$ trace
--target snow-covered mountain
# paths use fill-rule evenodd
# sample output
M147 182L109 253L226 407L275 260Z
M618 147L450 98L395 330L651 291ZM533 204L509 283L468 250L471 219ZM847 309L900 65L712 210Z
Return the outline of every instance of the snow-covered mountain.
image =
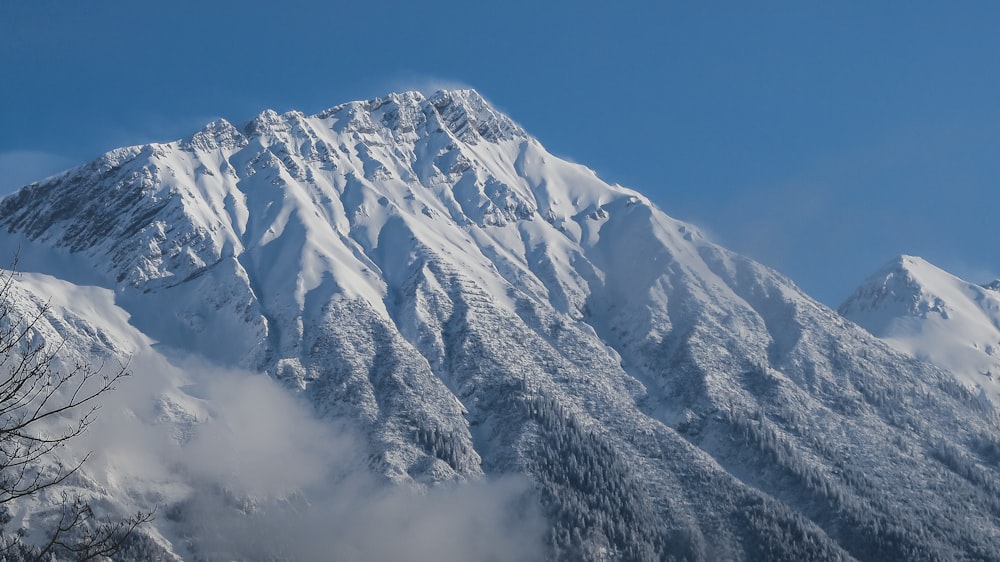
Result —
M996 404L1000 405L1000 284L978 285L963 280L918 257L901 256L882 268L863 283L839 309L842 315L864 327L899 350L942 367L951 372L971 388L979 390Z
M900 353L798 290L786 277L707 241L695 227L669 217L636 191L605 183L588 168L559 159L471 89L425 95L413 92L341 105L315 115L263 113L241 128L220 120L184 141L118 149L87 165L25 188L0 202L4 245L21 248L20 270L76 288L66 310L93 333L118 333L170 358L191 354L215 368L264 372L308 405L325 426L358 434L365 470L399 487L433 490L523 476L544 518L543 555L559 559L889 560L1000 559L1000 427L996 413L949 373ZM190 522L206 512L189 481L206 463L180 463L185 470L145 477L137 470L107 486L97 476L89 489L162 505L170 515L152 525L157 545L181 557L252 557L218 545L222 530L209 533ZM137 423L170 427L183 452L212 417L223 419L226 392L202 392L209 378L184 373L156 379L153 415L136 415ZM250 516L274 508L260 488L222 485L225 509ZM284 506L322 504L304 483L277 493ZM117 332L72 307L112 308ZM334 558L386 559L360 546ZM500 559L524 559L526 555L497 548Z

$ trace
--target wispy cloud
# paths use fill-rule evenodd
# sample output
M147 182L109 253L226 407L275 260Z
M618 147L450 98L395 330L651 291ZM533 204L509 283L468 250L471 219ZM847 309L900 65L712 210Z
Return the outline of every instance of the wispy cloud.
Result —
M362 439L346 427L315 418L310 407L267 376L221 369L191 359L174 366L155 356L143 356L133 361L134 376L108 399L98 422L78 445L96 452L85 467L99 488L107 490L113 501L130 498L129 510L158 504L163 515L155 526L176 545L189 544L192 556L204 559L402 561L529 561L542 559L542 538L546 527L530 482L522 478L503 478L420 489L389 486L366 469L369 452Z
M439 90L456 89L474 89L475 85L457 79L437 76L402 74L386 79L377 85L384 93L416 90L426 95L430 95Z
M0 152L0 195L5 195L32 182L43 179L66 169L78 163L67 157L36 150L12 150Z

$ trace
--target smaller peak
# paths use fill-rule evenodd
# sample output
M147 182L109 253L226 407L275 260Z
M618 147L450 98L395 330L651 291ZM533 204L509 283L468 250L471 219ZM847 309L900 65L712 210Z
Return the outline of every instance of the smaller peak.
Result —
M295 110L291 110L281 114L272 109L266 109L248 123L244 128L243 132L248 137L272 135L287 132L301 126L305 120L305 116L301 111Z
M841 314L855 320L851 315L866 310L886 307L888 303L894 303L896 314L924 314L930 311L944 310L945 305L944 295L953 294L956 287L970 284L918 256L900 255L889 262L866 280L840 307Z
M919 258L903 254L891 259L869 276L854 292L851 296L838 307L838 311L841 315L854 319L854 315L861 311L879 308L887 302L908 302L914 299L920 292L920 288L911 272L914 265Z
M399 92L391 92L381 97L377 97L365 100L360 100L339 104L317 113L316 117L320 119L327 119L346 110L351 114L362 113L371 113L388 106L407 107L418 108L427 99L421 91L411 90Z
M374 112L387 107L392 106L417 110L426 98L420 91L404 91L402 92L393 92L388 94L383 97L378 97L361 103L366 111Z
M191 138L186 144L192 148L206 151L218 148L239 148L245 146L247 142L246 138L234 125L224 118L210 122Z
M885 280L886 285L892 285L897 289L905 289L909 292L920 296L922 300L933 299L941 302L948 301L954 301L958 299L955 295L962 294L983 294L983 290L1000 292L1000 279L984 284L972 283L920 257L904 255L898 258L896 268L888 271L883 270L881 277Z
M256 136L271 130L280 120L280 115L274 110L269 108L265 110L248 122L244 129L244 133L248 136Z
M422 92L415 90L408 90L406 91L389 93L386 98L396 103L419 103L425 101L426 97Z
M231 122L230 122L224 118L220 118L210 122L203 127L202 131L220 130L227 129L235 129Z
M432 100L445 99L462 99L471 101L475 101L479 103L488 104L484 97L474 88L445 88L436 90L430 99Z
M275 109L268 108L261 112L254 120L269 121L274 121L280 119L280 115Z
M280 115L280 118L286 121L291 121L295 122L305 120L306 116L303 112L299 110L294 109L285 112Z

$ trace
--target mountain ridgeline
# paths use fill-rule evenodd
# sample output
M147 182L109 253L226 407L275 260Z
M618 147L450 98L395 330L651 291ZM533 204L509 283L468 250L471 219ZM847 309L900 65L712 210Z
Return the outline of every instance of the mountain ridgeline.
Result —
M24 270L110 291L132 327L163 349L195 354L217 365L266 372L331 424L348 424L363 436L368 470L397 486L433 487L510 475L527 476L547 521L545 556L558 560L1000 560L1000 425L993 407L946 371L903 355L808 296L782 275L706 240L695 227L669 217L638 192L602 181L589 169L556 157L473 90L451 90L427 97L415 91L341 105L315 115L265 112L241 128L220 120L185 140L118 149L87 165L31 185L0 201L0 223L9 242L21 245ZM110 335L86 346L124 349ZM164 532L162 548L178 552Z

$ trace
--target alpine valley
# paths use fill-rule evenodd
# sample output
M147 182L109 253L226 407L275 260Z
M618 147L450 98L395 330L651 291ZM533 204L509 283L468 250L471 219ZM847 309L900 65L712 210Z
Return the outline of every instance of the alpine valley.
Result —
M800 291L788 278L704 239L697 228L669 217L638 192L602 181L592 170L556 157L473 90L449 90L428 97L415 91L340 105L315 115L263 113L241 127L220 120L182 141L117 149L84 166L27 186L0 201L3 250L20 255L8 302L20 318L42 313L32 336L61 347L62 358L112 366L129 360L132 375L118 386L86 435L58 454L74 458L95 453L60 490L84 495L103 514L156 508L156 519L140 529L118 558L209 560L1000 560L1000 422L992 400L947 362L935 366L889 345ZM6 532L23 529L29 541L44 536L59 489L12 506ZM980 343L982 368L992 373L1000 338L989 332ZM963 292L962 315L976 298L998 310L994 292ZM844 313L874 308L858 296ZM917 263L917 273L938 273Z

